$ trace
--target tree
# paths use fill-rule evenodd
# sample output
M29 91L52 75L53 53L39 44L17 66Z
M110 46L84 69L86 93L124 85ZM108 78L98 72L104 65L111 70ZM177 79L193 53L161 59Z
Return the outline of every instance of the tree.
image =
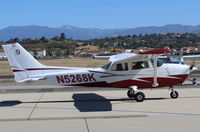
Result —
M59 36L56 36L51 39L51 40L58 41L60 40Z
M16 37L15 39L14 37L14 42L20 42L20 39Z
M47 40L44 36L39 39L41 42L47 43L48 42L48 38Z
M60 41L62 41L66 40L65 34L63 33L61 33L60 37Z

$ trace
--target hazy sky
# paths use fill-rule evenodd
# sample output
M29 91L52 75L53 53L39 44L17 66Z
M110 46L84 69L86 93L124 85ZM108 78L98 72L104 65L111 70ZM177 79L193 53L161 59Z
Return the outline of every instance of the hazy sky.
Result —
M80 27L86 27L109 28L132 28L140 26L160 26L168 24L196 25L200 24L200 0L0 0L0 29L10 26L38 25L54 27L59 27L63 25L68 25Z

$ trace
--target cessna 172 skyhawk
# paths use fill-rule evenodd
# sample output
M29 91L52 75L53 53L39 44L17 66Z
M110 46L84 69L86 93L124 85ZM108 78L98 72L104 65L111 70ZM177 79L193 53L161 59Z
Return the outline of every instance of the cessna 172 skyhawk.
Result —
M67 67L63 67L47 66L40 63L18 43L13 44L2 45L5 52L15 77L15 81L18 82L33 81L42 80L53 84L65 86L76 86L99 87L112 87L125 88L129 89L127 93L129 98L134 98L138 102L142 102L145 98L144 92L139 92L137 88L154 88L167 86L171 87L171 98L178 98L178 92L173 89L173 86L183 83L186 78L187 78L191 71L196 69L195 67L183 64L171 64L163 63L158 59L158 55L163 53L170 52L170 50L155 50L143 52L138 54L130 53L124 53L111 56L109 59L110 62L100 68L89 68Z

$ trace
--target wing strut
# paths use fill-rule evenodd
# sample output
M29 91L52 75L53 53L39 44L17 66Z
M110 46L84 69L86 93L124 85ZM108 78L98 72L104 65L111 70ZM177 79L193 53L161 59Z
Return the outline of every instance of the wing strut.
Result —
M153 65L154 63L153 68L153 78L154 76L153 81L153 85L151 86L156 87L160 84L157 83L157 62L158 56L159 55L155 54L153 56Z

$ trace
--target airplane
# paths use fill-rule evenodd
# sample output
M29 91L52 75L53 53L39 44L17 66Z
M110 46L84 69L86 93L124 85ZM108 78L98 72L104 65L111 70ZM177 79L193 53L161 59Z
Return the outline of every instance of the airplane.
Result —
M99 87L105 87L126 88L128 89L127 96L134 99L138 102L141 102L145 100L145 94L137 89L152 88L159 88L169 86L171 90L170 95L172 99L178 98L179 95L177 91L174 90L173 86L181 84L185 81L188 76L192 71L198 68L184 64L180 64L164 63L158 58L159 54L171 52L171 50L165 49L159 49L143 52L137 54L131 53L123 53L115 55L110 56L109 59L110 62L99 68L91 68L69 67L47 66L40 63L28 52L18 43L2 45L7 57L9 63L14 74L15 80L17 82L21 82L42 80L54 85L71 86Z

